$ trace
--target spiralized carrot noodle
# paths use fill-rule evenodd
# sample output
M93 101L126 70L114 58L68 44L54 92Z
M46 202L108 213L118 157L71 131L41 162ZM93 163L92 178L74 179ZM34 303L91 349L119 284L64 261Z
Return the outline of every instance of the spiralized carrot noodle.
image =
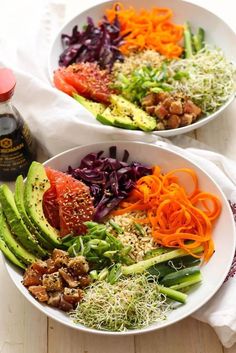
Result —
M111 9L106 9L106 16L111 23L117 15L121 26L121 36L125 35L124 42L120 49L124 55L128 54L131 51L141 51L145 49L152 49L169 58L174 58L178 57L182 54L183 48L179 43L183 36L183 25L177 25L171 22L171 18L173 17L173 13L171 9L167 8L156 7L148 11L143 9L138 11L131 7L125 9L124 5L120 2L116 2Z
M213 223L219 216L221 212L221 203L217 196L211 193L199 190L197 175L194 170L187 168L175 169L165 174L162 174L160 166L154 166L152 170L152 174L141 178L137 181L134 189L132 190L127 199L121 202L118 209L111 212L112 215L121 215L132 211L141 210L146 211L147 217L140 219L135 219L136 222L150 224L152 228L152 235L156 243L166 247L182 248L195 257L203 257L205 261L208 261L214 252L213 231ZM192 188L191 193L187 191L180 181L180 174L191 177ZM203 246L203 254L195 255L193 250L199 246Z

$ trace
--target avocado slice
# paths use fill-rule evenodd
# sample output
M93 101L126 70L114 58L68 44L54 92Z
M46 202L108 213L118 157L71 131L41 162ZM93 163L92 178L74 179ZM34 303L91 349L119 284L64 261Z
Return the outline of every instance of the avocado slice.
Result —
M45 257L47 254L45 250L39 245L38 241L34 237L29 231L24 223L16 206L13 194L9 188L5 183L0 186L0 201L2 205L3 210L11 231L17 239L26 249L40 258Z
M84 97L74 93L73 96L74 99L76 100L88 110L94 115L97 116L98 114L102 114L106 108L105 104L94 102L85 98Z
M125 116L117 115L114 122L115 126L126 129L135 130L139 129L138 128L137 124L128 116Z
M107 125L114 126L115 116L114 116L110 107L106 108L104 112L101 114L97 114L96 119L103 124Z
M130 129L133 130L138 129L137 125L129 116L123 115L118 111L117 111L115 106L113 109L110 107L108 107L102 114L98 114L97 116L97 120L104 124L118 127L126 129Z
M134 121L138 128L142 130L147 132L149 131L153 131L156 127L156 119L153 117L147 114L146 112L139 108L134 104L130 102L121 96L115 95L111 95L111 103L116 107L116 111L120 113L120 115L124 116L128 116Z
M12 253L21 261L25 264L27 265L32 263L38 260L36 256L35 256L29 252L24 248L17 241L12 234L8 225L5 217L2 210L2 208L0 205L0 237L4 242Z
M27 178L25 183L24 198L25 209L30 219L40 232L46 241L57 247L61 245L61 241L59 237L59 232L55 228L50 225L45 216L43 210L43 195L50 187L50 182L46 174L44 166L40 163L34 161L31 165L28 172Z
M26 266L18 260L18 259L11 251L7 246L0 232L0 249L3 253L10 261L11 262L17 266L23 269L26 269Z
M19 175L16 180L15 187L15 192L14 196L16 205L22 219L24 223L30 232L32 234L33 234L38 241L41 246L46 249L53 249L53 247L40 233L35 226L31 221L26 212L24 202L24 183L23 176Z

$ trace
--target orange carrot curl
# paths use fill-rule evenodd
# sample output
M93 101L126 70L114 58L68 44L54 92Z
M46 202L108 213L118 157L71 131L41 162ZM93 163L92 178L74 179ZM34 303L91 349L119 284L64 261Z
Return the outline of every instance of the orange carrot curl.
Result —
M121 202L118 209L112 212L112 215L121 215L131 211L144 210L147 214L146 218L134 219L137 223L150 224L152 229L152 235L156 243L166 247L182 248L195 257L203 257L205 261L208 261L214 252L214 243L212 237L213 222L219 217L221 210L221 204L218 197L208 192L200 191L198 184L198 179L196 173L191 169L186 168L176 169L163 175L159 166L154 166L152 175L142 177L137 182L133 190L125 201ZM180 175L184 173L191 178L192 189L189 193L180 182ZM198 255L194 254L193 249L202 246L204 250L202 254Z
M156 7L148 11L143 9L139 11L136 10L132 7L125 9L122 3L116 2L112 8L106 10L106 16L111 23L117 15L121 26L121 35L126 35L124 42L120 49L124 55L128 54L131 51L148 49L152 49L169 58L174 58L178 57L182 54L183 48L179 43L183 36L183 26L174 24L171 21L173 14L172 10L168 8L162 8Z

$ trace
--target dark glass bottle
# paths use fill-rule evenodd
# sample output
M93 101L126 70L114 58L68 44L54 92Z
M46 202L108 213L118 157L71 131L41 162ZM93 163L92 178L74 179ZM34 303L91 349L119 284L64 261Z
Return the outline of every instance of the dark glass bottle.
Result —
M28 170L31 163L36 157L36 145L27 125L18 111L11 102L11 98L14 92L16 81L14 76L11 70L6 68L0 68L0 180L15 180L18 175L26 176Z

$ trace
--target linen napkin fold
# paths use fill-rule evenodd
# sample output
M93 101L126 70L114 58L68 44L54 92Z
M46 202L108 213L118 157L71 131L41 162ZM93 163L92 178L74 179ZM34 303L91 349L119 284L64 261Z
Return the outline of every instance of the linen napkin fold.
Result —
M38 141L49 156L54 155L70 148L80 145L104 141L119 140L140 140L165 146L174 151L180 152L203 168L219 184L236 213L236 163L216 153L209 151L195 141L182 136L171 140L175 144L151 134L144 134L140 132L119 130L114 134L110 135L110 129L97 123L91 114L71 98L51 87L48 80L47 67L47 58L50 42L64 20L66 12L66 2L62 0L43 0L39 2L34 2L27 0L22 0L11 13L16 29L17 17L21 18L20 12L25 13L27 3L28 11L32 10L25 23L21 25L18 18L19 32L16 37L1 31L0 40L0 66L11 66L14 70L17 80L17 84L13 100L15 105L21 113ZM223 345L230 348L236 341L236 309L235 305L236 287L236 278L234 274L236 270L236 261L235 259L227 279L215 296L205 305L192 316L211 325L215 330ZM11 0L9 0L9 7L7 11L12 11ZM196 146L191 149L187 146ZM25 30L30 27L30 31Z

